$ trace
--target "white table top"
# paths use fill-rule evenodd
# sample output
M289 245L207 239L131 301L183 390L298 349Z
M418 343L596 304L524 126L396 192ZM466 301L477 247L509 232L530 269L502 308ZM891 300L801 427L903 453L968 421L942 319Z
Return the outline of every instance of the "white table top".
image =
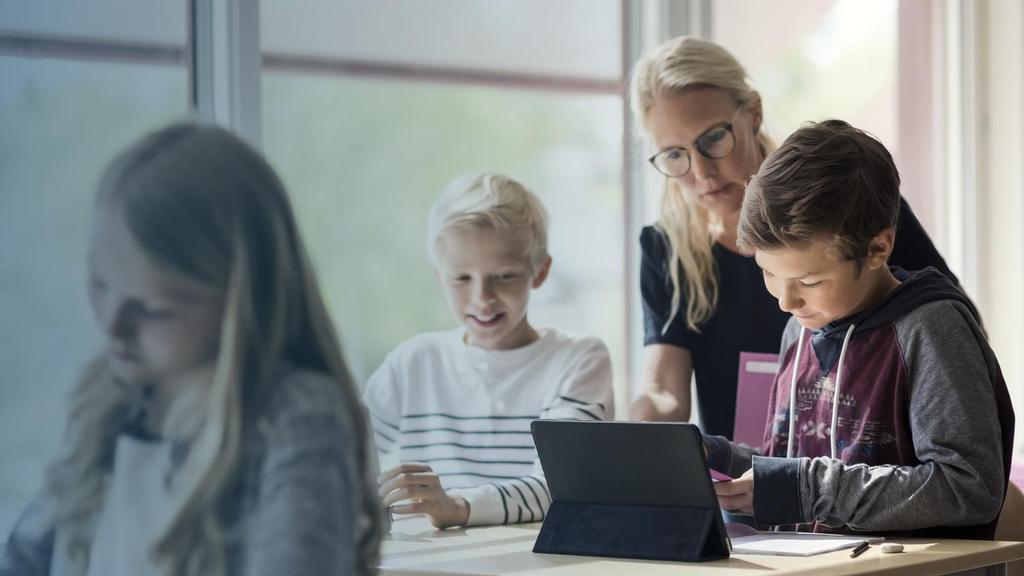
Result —
M829 574L834 575L924 575L945 574L1024 559L1024 543L954 540L897 539L905 546L905 552L896 554L882 554L879 546L874 546L853 560L847 550L809 557L790 557L734 554L730 559L699 563L664 562L561 555L535 554L532 549L540 523L436 531L424 516L397 520L382 546L381 573L398 575L469 575L514 574L518 576L590 576L631 574L676 576L716 574L721 576L782 574L793 575Z

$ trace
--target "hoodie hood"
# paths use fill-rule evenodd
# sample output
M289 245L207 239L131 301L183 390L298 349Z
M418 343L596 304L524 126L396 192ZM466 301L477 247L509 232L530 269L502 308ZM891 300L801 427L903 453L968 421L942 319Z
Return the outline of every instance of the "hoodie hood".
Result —
M890 270L900 283L883 301L868 309L848 317L830 323L818 330L812 332L811 343L817 357L822 374L827 374L834 366L840 355L844 338L851 324L855 325L853 337L889 324L913 310L928 303L943 300L957 301L965 305L977 323L981 326L981 319L974 305L962 290L933 266L914 272L910 272L891 265Z

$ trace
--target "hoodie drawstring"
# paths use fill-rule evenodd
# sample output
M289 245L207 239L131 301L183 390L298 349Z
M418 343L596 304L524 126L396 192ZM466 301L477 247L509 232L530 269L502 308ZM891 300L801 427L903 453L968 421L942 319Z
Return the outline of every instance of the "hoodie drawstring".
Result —
M830 433L831 449L831 459L838 459L837 444L838 414L838 409L840 394L841 379L844 366L844 358L847 350L848 344L855 327L855 325L851 324L845 335L842 346L838 362L836 382L834 388L832 414Z
M798 337L798 344L794 364L794 368L791 380L791 385L789 407L789 416L790 428L788 436L786 456L788 458L793 457L793 453L795 438L794 430L796 422L795 419L795 406L797 383L797 378L799 370L799 365L801 358L804 339L804 333L805 329L801 327Z
M838 407L841 388L841 381L845 356L855 325L851 324L846 333L842 345L838 362L836 382L834 388L830 436L831 459L837 459L837 447ZM795 408L796 398L797 379L802 352L805 330L802 326L798 338L798 344L794 362L791 383L789 410L789 430L786 455L787 459L793 457L793 453L796 433L796 412Z

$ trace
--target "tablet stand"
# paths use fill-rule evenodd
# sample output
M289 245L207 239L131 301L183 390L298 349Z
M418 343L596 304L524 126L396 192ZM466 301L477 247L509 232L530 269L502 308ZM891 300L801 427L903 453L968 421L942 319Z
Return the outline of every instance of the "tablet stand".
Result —
M546 553L677 561L702 561L729 557L727 539L719 533L722 529L719 508L704 508L573 503L556 501L551 504L533 549L536 553Z

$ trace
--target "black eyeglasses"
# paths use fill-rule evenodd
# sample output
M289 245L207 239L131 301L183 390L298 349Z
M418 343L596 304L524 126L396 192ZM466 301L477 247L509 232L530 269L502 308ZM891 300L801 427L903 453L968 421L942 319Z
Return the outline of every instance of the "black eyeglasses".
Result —
M738 115L743 109L742 105L734 115L731 121L713 126L700 135L694 142L694 146L699 153L708 159L720 159L728 156L734 150L736 142L733 130L733 123ZM662 174L669 177L682 177L688 173L692 164L689 152L685 147L673 147L661 151L649 158L649 162Z

